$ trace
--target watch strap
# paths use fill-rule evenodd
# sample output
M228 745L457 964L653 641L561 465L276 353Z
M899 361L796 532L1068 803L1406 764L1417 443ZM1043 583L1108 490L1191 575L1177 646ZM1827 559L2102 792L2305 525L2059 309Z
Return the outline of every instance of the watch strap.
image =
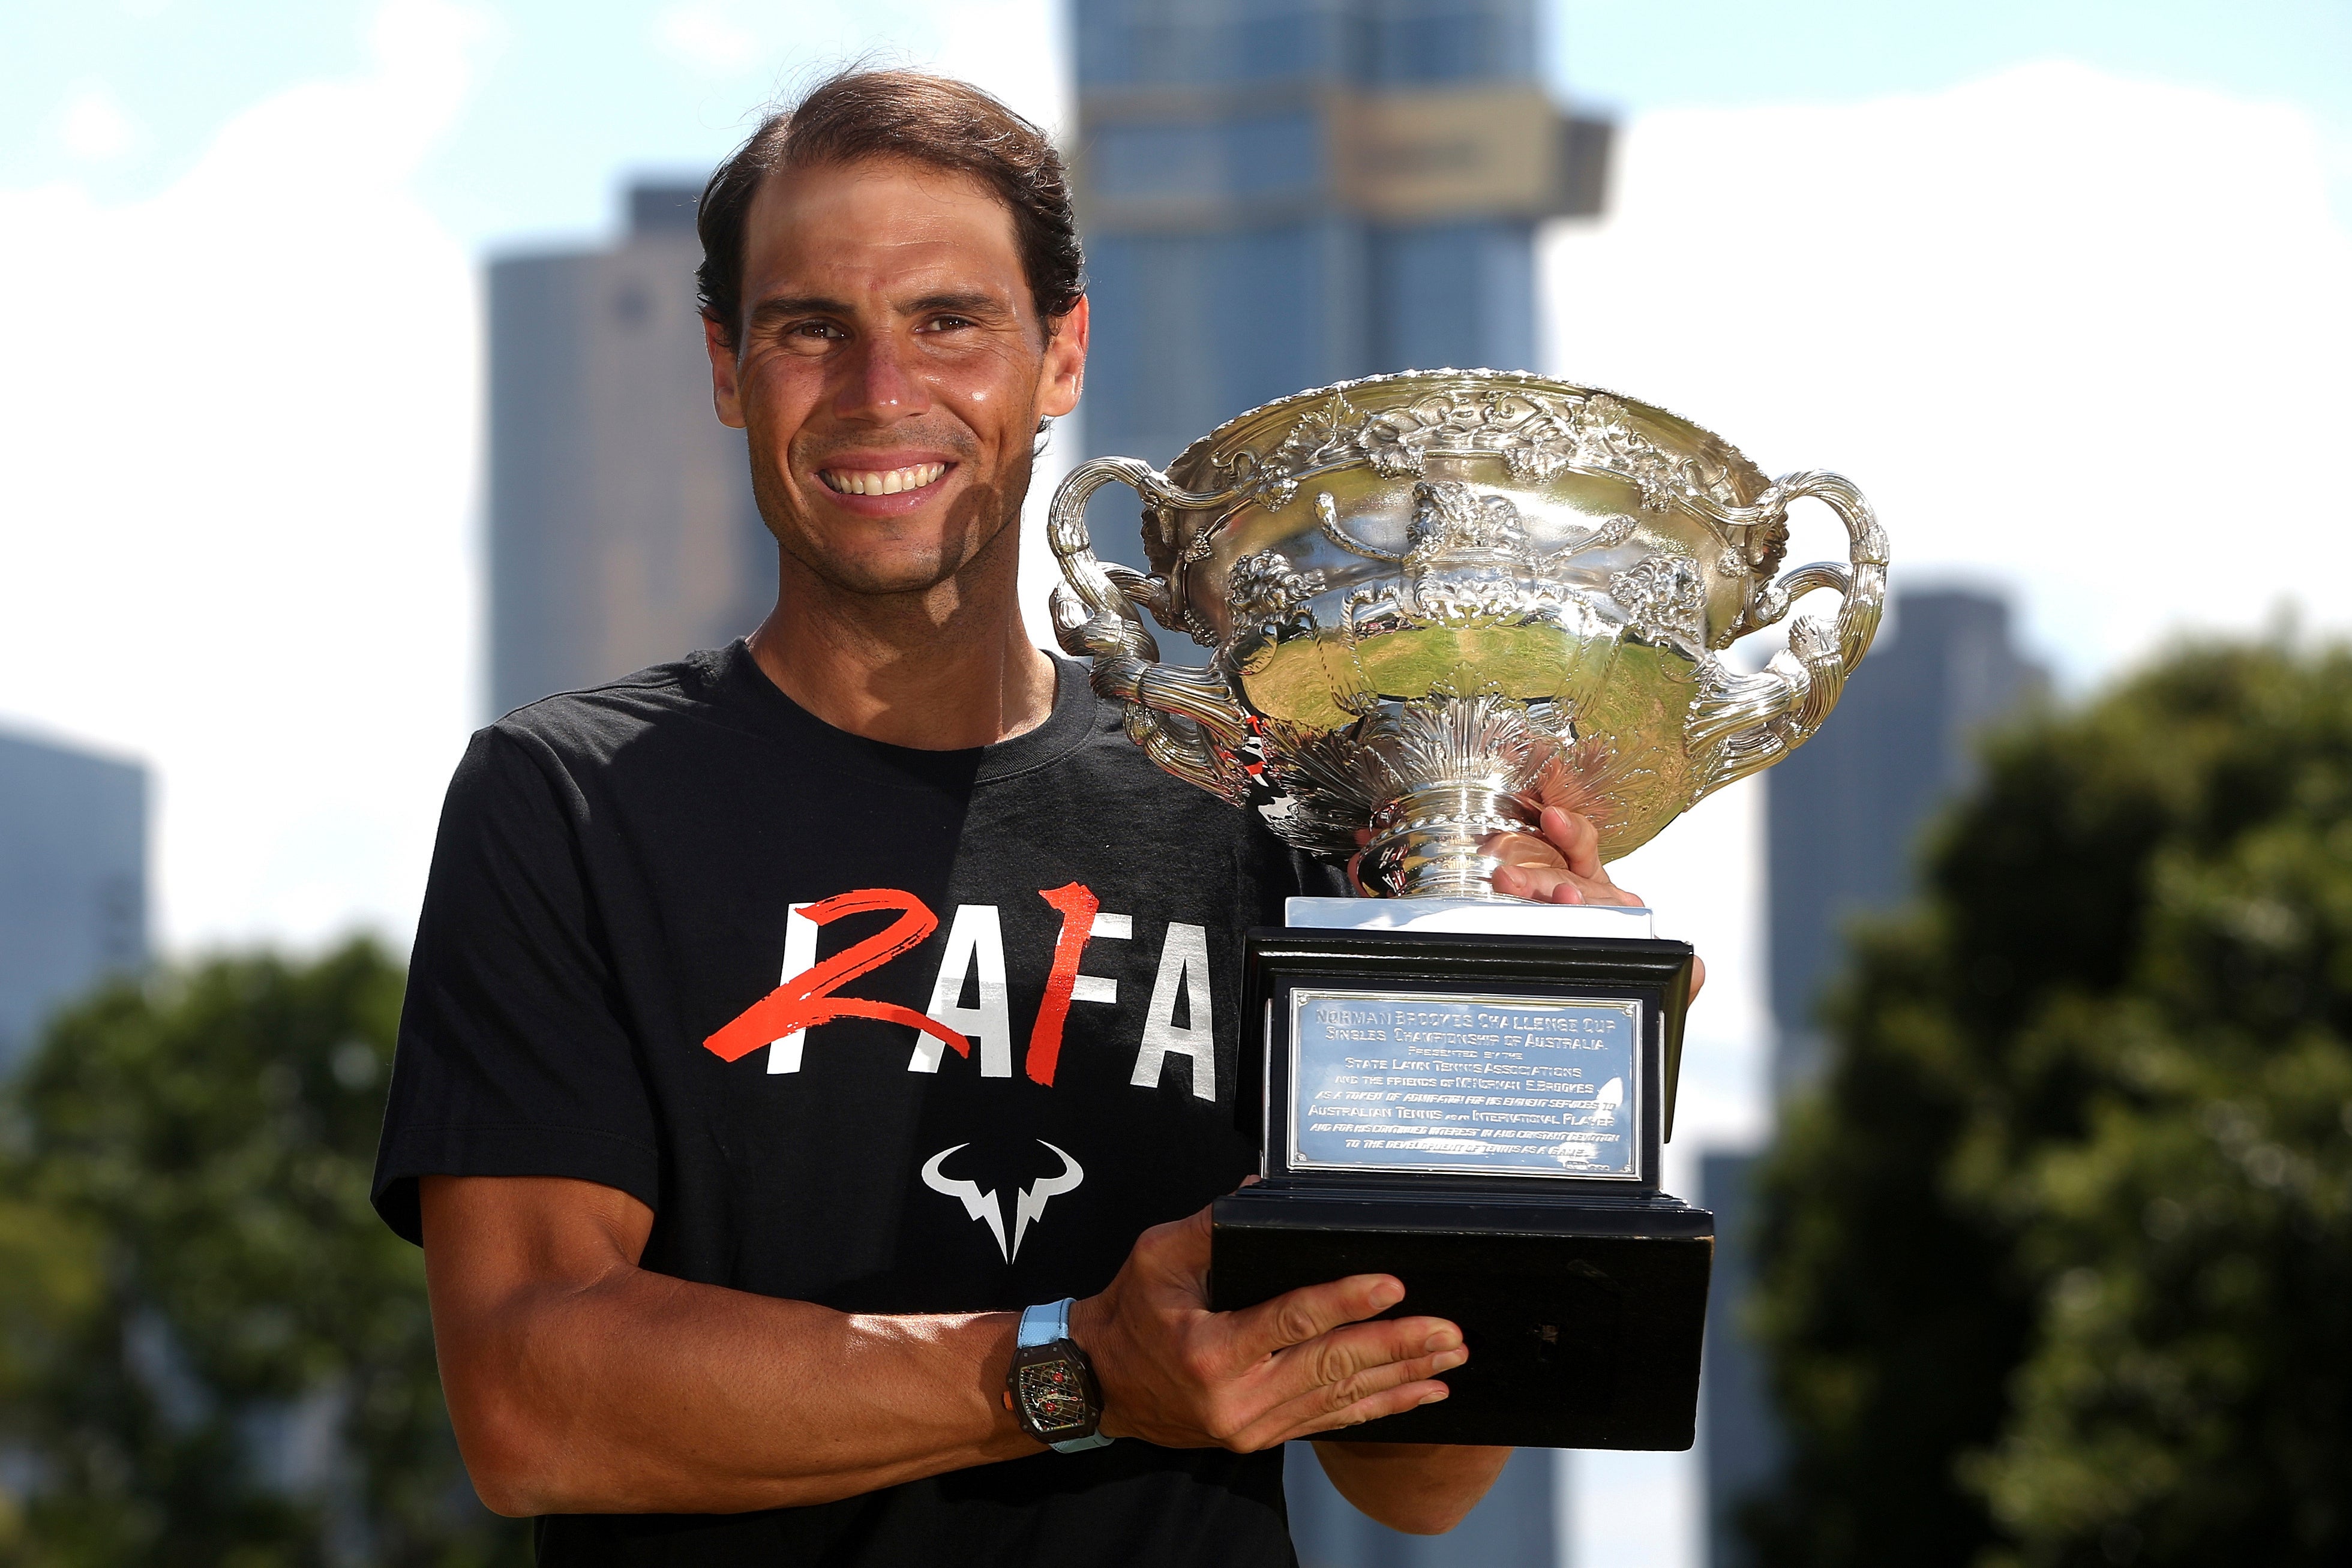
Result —
M1069 1338L1068 1323L1070 1312L1075 1303L1074 1298L1065 1298L1056 1301L1031 1306L1022 1312L1015 1345L1022 1349L1041 1347Z
M1023 1312L1016 1335L1016 1348L1024 1350L1063 1344L1071 1354L1082 1360L1085 1353L1069 1338L1069 1319L1075 1298L1064 1298L1056 1301L1030 1306ZM1097 1433L1084 1437L1050 1442L1048 1446L1057 1453L1076 1453L1107 1446L1115 1439Z

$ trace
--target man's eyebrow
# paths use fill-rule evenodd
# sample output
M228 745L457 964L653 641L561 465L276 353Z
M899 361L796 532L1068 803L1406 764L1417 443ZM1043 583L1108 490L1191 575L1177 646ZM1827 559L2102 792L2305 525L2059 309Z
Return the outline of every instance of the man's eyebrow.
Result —
M982 316L1001 316L1010 313L1005 302L1000 297L979 291L932 294L922 297L903 307L901 313L909 315L940 312Z
M779 296L762 299L751 310L749 319L753 322L763 322L784 317L801 315L821 315L845 316L852 314L852 308L844 301L827 297L811 296Z

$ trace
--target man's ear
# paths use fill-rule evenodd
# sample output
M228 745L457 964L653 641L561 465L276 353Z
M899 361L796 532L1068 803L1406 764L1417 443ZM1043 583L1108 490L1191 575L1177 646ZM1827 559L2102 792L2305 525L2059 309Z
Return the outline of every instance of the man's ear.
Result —
M707 316L703 318L706 349L710 366L715 413L724 425L743 429L747 423L741 409L737 354L719 322Z
M1039 415L1047 419L1070 413L1077 404L1082 390L1088 340L1089 307L1087 298L1082 294L1054 325L1045 346L1040 385Z

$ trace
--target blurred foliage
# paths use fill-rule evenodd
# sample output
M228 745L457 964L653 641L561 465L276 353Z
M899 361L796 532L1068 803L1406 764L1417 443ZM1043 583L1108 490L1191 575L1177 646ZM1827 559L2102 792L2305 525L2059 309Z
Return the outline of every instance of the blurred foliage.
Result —
M0 1183L0 1562L58 1568L140 1564L297 1568L313 1564L464 1565L525 1562L527 1529L483 1511L465 1480L439 1396L419 1251L390 1234L367 1198L402 989L402 974L373 945L357 941L310 965L245 956L109 987L58 1020L8 1092Z
M2078 714L2042 716L1992 747L1979 788L1948 818L1932 843L1918 906L1859 930L1849 976L1830 1009L1832 1061L1813 1100L1794 1109L1763 1182L1765 1278L1757 1309L1790 1443L1783 1484L1746 1519L1763 1563L1822 1568L1903 1565L2309 1564L2352 1562L2352 653L2276 645L2186 649Z

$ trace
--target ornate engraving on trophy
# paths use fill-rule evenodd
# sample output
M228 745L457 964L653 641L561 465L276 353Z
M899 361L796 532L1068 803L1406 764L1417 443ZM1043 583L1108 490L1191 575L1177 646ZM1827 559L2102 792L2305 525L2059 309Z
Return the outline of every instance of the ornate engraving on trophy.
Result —
M1164 768L1231 801L1255 807L1280 837L1313 852L1344 858L1371 831L1359 871L1365 891L1387 894L1486 896L1494 863L1476 846L1488 834L1528 831L1546 805L1579 810L1595 821L1607 860L1639 847L1699 799L1775 761L1819 728L1874 637L1885 591L1885 539L1861 495L1837 476L1802 473L1770 482L1728 444L1662 409L1518 372L1442 371L1380 377L1299 394L1239 416L1190 448L1163 474L1124 457L1081 465L1056 492L1049 533L1067 580L1055 594L1055 626L1067 652L1092 659L1097 689L1127 704L1127 731ZM1087 496L1115 479L1141 493L1150 574L1096 560L1083 518ZM1848 560L1777 574L1787 549L1790 504L1817 497L1845 525ZM1818 588L1841 595L1834 622L1800 619L1766 670L1743 674L1717 657L1738 637L1783 619L1797 598ZM1162 664L1142 610L1213 651L1205 669Z

